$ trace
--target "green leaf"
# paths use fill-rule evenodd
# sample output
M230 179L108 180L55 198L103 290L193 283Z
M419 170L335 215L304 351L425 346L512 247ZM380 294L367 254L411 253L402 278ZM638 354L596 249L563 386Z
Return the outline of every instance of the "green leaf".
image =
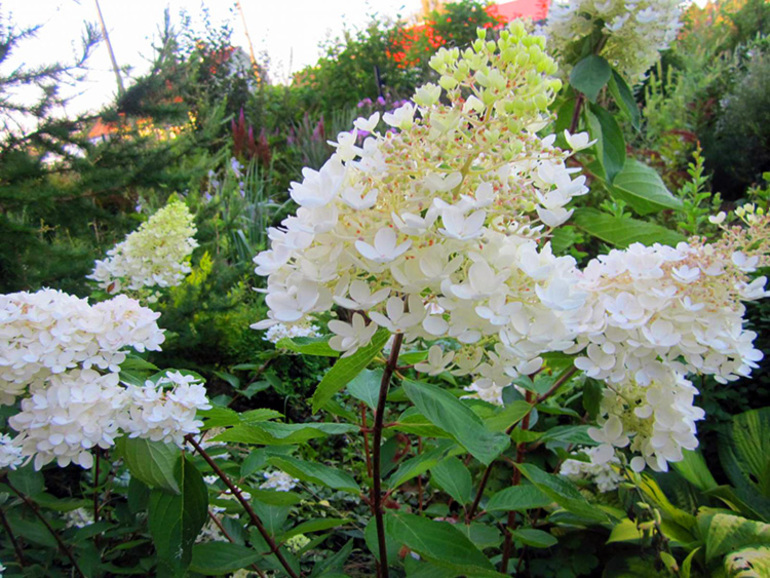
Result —
M601 401L603 397L603 392L604 388L602 383L596 380L588 378L585 382L583 389L582 403L584 408L592 420L599 414Z
M426 451L402 462L399 467L388 480L387 484L389 489L395 489L407 481L426 472L438 464L447 455L447 448L443 446L438 448Z
M371 517L365 529L364 534L365 542L369 550L374 556L375 560L380 560L380 556L378 538L375 518ZM387 524L385 526L385 535L387 559L388 565L392 565L398 562L399 556L399 551L401 544L391 537ZM388 516L385 517L386 521Z
M595 102L600 92L610 79L612 70L608 62L602 57L595 55L590 55L578 62L570 73L569 82L572 87L586 95L591 102Z
M385 519L387 533L395 540L403 544L430 562L453 571L475 577L498 577L503 575L496 572L488 559L465 535L451 524L444 522L438 522L422 517L410 514L388 514Z
M357 427L353 425L330 423L317 423L291 424L264 422L260 424L240 425L231 428L215 437L213 441L225 441L238 443L268 445L292 445L305 442L311 439L333 435L337 435L357 431Z
M311 574L311 578L347 578L347 575L342 573L343 568L345 563L352 553L355 541L351 539L340 549L333 553L331 553L324 559L316 563Z
M283 338L276 343L276 348L287 350L305 355L332 357L339 357L340 352L333 349L328 345L329 337L297 337L293 338Z
M566 425L564 426L555 426L547 430L540 438L540 442L554 442L552 441L585 446L592 446L598 444L587 433L590 426L586 425Z
M701 491L707 491L716 488L718 484L709 470L701 451L697 449L693 451L689 450L683 450L683 460L681 461L672 463L673 468L683 477Z
M501 410L492 416L484 420L485 425L490 431L497 432L507 431L510 427L515 425L529 413L532 411L532 405L523 400L519 400L508 404Z
M620 248L624 248L633 243L641 243L645 245L651 245L657 243L674 246L678 243L686 240L683 236L676 232L653 223L642 221L628 217L619 217L603 213L596 209L590 208L575 209L573 217L574 224L591 235L609 244Z
M513 530L511 533L515 539L526 545L537 548L548 548L558 543L558 540L554 536L547 532L531 528L522 528L524 529Z
M573 484L565 476L549 474L531 464L518 464L517 467L528 480L545 494L565 509L585 519L603 523L609 520L607 514L588 502Z
M489 431L478 416L452 394L435 386L426 383L404 380L403 387L408 397L428 420L448 433L471 454L487 466L511 444L508 435Z
M244 568L256 562L261 558L261 554L245 546L228 542L202 542L194 546L192 550L192 559L189 570L200 574L218 576Z
M485 511L525 511L529 509L546 507L556 501L550 497L533 485L520 485L506 488L494 494L485 507Z
M350 395L363 402L374 411L377 407L381 382L384 371L380 369L371 370L365 369L347 384L347 389Z
M614 179L610 188L612 196L623 200L640 215L646 215L668 209L681 210L683 206L682 201L674 196L666 187L657 171L635 159L629 158L622 170Z
M609 80L609 89L616 103L619 107L628 117L635 129L639 130L641 117L639 109L631 89L622 76L613 69L611 78Z
M45 483L43 473L35 470L31 462L23 467L8 472L8 479L17 490L28 497L33 497L45 491Z
M449 457L441 461L431 468L431 483L442 489L461 505L469 502L473 499L472 490L472 480L471 475L467 467L457 457Z
M286 520L292 508L285 506L278 506L270 504L266 504L261 502L256 502L251 505L255 512L262 522L266 530L272 537L276 538L283 533Z
M626 161L626 147L622 131L613 116L606 110L596 105L590 105L588 113L592 136L597 139L598 158L603 168L607 181L612 184L624 168Z
M724 560L724 567L731 578L753 578L770 576L770 546L767 545L763 546L742 549L736 552L729 553Z
M342 518L318 518L301 523L282 535L281 541L285 541L292 537L297 535L322 531L346 525L351 523L350 520Z
M182 458L181 450L176 446L160 442L155 442L140 438L124 438L119 439L120 452L132 476L137 478L152 489L159 488L178 494L181 492L175 476Z
M351 356L339 358L332 368L325 374L314 393L312 399L312 412L316 412L325 405L327 401L331 399L334 394L341 390L368 365L380 352L390 337L390 332L381 327L374 335L370 343L366 346L361 348Z
M432 424L425 416L420 413L418 409L413 406L404 411L392 427L396 431L412 434L425 437L445 438L450 437L448 433Z
M763 546L770 544L770 524L750 520L734 515L718 513L698 514L698 524L702 536L705 536L705 556L708 563L729 553L746 547Z
M429 356L429 351L425 349L415 351L405 352L400 353L398 360L398 364L401 366L413 365L421 362L425 360Z
M645 534L637 527L637 523L627 518L624 518L613 527L608 540L607 543L620 542L634 542L643 538Z
M179 493L174 494L159 488L153 489L150 495L148 514L148 527L153 539L159 562L159 573L165 575L182 576L192 557L192 547L199 532L208 518L208 491L200 473L187 459L182 459L179 469L178 482Z
M287 456L273 456L268 459L268 463L295 477L307 482L319 484L335 489L343 490L354 493L360 493L360 488L354 479L348 474L340 469L331 467L318 463L308 462Z

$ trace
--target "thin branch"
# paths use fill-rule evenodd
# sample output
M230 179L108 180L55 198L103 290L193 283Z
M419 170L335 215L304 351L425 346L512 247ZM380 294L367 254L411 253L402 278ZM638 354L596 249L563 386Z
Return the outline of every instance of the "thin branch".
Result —
M25 568L25 562L22 549L19 544L8 522L2 509L0 509L0 525L2 525L8 535L11 542L18 562L21 568Z
M208 515L211 520L217 527L223 535L227 538L230 543L235 543L235 540L227 531L220 520L208 509ZM264 573L255 565L257 564L252 563L251 566L253 570L257 573L260 578L265 578Z
M41 513L36 503L31 500L25 495L13 486L7 477L2 481L8 488L22 500L33 513L43 524L56 541L62 553L68 558L79 576L86 578L79 566L72 551L64 542L57 532L53 528L45 517Z
M238 500L270 548L270 553L275 554L279 561L291 578L299 578L297 574L288 563L274 540L267 530L259 517L248 502L244 497L241 491L229 478L219 466L194 438L190 433L184 439L193 446L198 453L207 463L231 491L232 495Z
M382 501L381 472L381 447L386 399L391 378L396 367L404 335L398 332L394 337L389 358L384 370L380 386L379 396L373 429L373 478L372 501L378 538L379 557L377 574L382 578L388 578L387 549L385 536Z

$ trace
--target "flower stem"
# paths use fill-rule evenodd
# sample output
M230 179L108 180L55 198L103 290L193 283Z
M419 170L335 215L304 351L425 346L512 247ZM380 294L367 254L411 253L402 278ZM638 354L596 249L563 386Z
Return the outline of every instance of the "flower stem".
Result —
M381 381L377 409L374 417L372 458L373 478L372 499L373 509L375 517L378 540L379 559L378 564L378 577L383 578L388 578L387 548L385 536L382 501L381 472L381 447L386 399L391 378L396 367L403 338L403 334L397 333L394 337L388 361L385 367Z
M274 540L267 530L259 517L248 502L244 497L240 489L235 485L218 465L204 449L200 445L190 433L185 438L195 449L230 490L232 494L240 503L270 548L270 553L275 554L281 564L291 578L299 578L297 574L288 563Z
M575 367L571 366L557 379L549 390L535 399L535 403L530 410L531 411L537 404L541 403L549 398L575 374L579 370ZM472 520L478 507L486 485L488 481L494 461L485 469L475 498L466 516L468 523ZM511 426L506 430L506 434L510 435L518 422ZM529 417L529 412L522 420Z
M78 565L73 553L39 510L37 504L13 486L7 477L2 481L11 491L19 497L32 512L43 524L58 544L60 550L70 561L77 574L83 578L86 577Z
M2 509L0 509L0 524L5 530L11 542L18 562L21 568L25 568L25 562L22 549L19 544L8 522Z

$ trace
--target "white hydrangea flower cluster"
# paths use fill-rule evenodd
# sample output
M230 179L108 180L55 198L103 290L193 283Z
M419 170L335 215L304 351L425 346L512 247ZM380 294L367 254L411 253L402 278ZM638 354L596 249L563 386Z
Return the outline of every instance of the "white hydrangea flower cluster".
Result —
M601 404L601 428L589 428L589 436L600 444L595 450L593 461L598 464L604 464L613 459L615 448L628 447L636 456L631 459L630 466L636 471L642 471L647 465L656 471L667 471L669 462L677 462L683 459L683 449L692 450L699 446L696 434L696 422L705 418L705 412L693 403L698 391L691 382L672 370L666 377L653 380L650 384L642 385L632 381L609 386L605 391Z
M156 383L148 382L143 388L121 385L118 371L129 347L138 351L159 350L165 336L157 324L158 314L123 295L92 306L85 301L58 291L44 289L36 293L18 293L0 296L0 402L12 404L21 396L20 411L8 419L8 425L19 433L12 439L7 435L0 436L0 468L19 466L21 461L33 458L37 470L54 460L61 467L74 463L89 469L93 464L92 448L111 448L116 438L126 434L181 444L185 434L199 432L202 422L194 420L197 409L210 409L203 385L194 378L170 371Z
M127 390L128 399L127 410L121 415L120 427L132 438L138 437L168 443L173 443L181 447L187 434L197 434L204 423L195 419L197 411L211 409L204 385L196 377L178 372L169 371L156 382L148 380L143 387L128 385Z
M451 338L462 347L456 353L435 355L418 368L429 373L447 370L503 386L519 373L535 371L541 364L539 353L570 347L574 336L564 320L583 304L573 258L554 256L545 239L550 229L564 223L573 213L566 206L573 197L587 193L584 177L573 178L564 161L570 154L553 146L554 135L542 139L534 133L545 125L547 107L561 82L546 75L556 72L555 64L544 52L544 38L527 35L521 23L513 23L496 44L480 39L464 52L442 49L430 62L440 75L439 86L428 84L417 90L413 101L382 117L385 123L398 131L378 132L379 114L356 120L355 127L372 135L358 147L355 134L340 133L334 156L318 171L304 169L303 183L293 183L290 193L299 206L297 214L284 220L281 228L270 229L271 248L255 257L256 273L267 276L268 319L254 325L258 330L282 324L305 323L336 305L349 311L349 321L330 320L331 346L347 356L369 343L379 326L404 335L406 341ZM580 146L588 139L571 138Z
M264 472L263 475L266 481L259 486L262 489L271 489L282 492L287 492L292 490L297 484L299 480L280 470L276 470L271 472Z
M560 54L563 68L568 72L570 64L575 64L580 51L579 40L599 29L603 36L603 45L599 55L605 58L625 78L635 83L643 78L644 73L660 58L659 52L666 49L676 39L681 23L681 0L558 0L552 3L544 32L555 51Z
M265 334L263 339L272 343L276 344L281 340L285 338L304 337L320 337L320 328L316 325L304 324L296 324L288 325L281 323L270 326Z
M64 514L65 523L67 528L82 528L93 524L94 522L93 511L86 508L78 508L65 513Z
M580 288L589 294L580 316L576 350L584 350L574 363L589 376L606 382L608 386L601 405L600 428L594 428L588 432L600 445L593 460L603 464L614 455L615 448L627 447L638 455L631 460L631 467L639 472L647 466L657 471L667 471L668 463L683 460L682 450L697 448L696 422L704 418L704 411L693 404L698 391L684 376L690 373L711 375L719 382L724 384L750 374L764 355L752 345L756 334L743 328L744 302L768 296L765 276L750 280L749 274L768 263L767 219L760 219L745 229L738 227L727 230L721 240L709 246L696 239L673 247L633 245L622 251L615 250L590 262L582 274Z
M123 241L107 252L107 260L96 260L95 269L88 278L97 281L98 285L110 293L117 293L127 290L134 291L151 287L170 287L179 285L190 271L189 257L198 245L194 238L196 231L193 218L184 202L174 200L158 211Z
M576 481L586 480L594 484L602 494L616 489L624 478L614 466L620 466L620 460L614 455L608 460L596 462L595 458L598 448L586 448L576 449L572 454L585 454L590 460L589 462L573 459L567 459L561 465L559 473Z
M139 351L158 351L165 337L156 322L160 314L142 306L135 300L122 296L91 306L87 301L53 289L44 289L34 293L22 292L0 296L0 404L12 404L17 396L21 395L30 383L43 381L48 377L79 367L86 369L93 367L110 372L117 372L126 355L125 349L129 347Z
M756 333L743 328L744 301L760 299L770 294L765 290L766 278L762 276L748 283L748 275L760 264L760 255L750 256L739 250L720 250L720 245L706 245L695 242L681 243L676 248L655 244L649 247L636 243L623 250L615 250L590 262L582 274L580 286L589 296L581 312L578 346L586 351L574 363L590 377L616 384L632 380L644 386L656 379L666 379L672 368L683 374L692 372L711 375L722 384L749 375L763 354L752 346Z

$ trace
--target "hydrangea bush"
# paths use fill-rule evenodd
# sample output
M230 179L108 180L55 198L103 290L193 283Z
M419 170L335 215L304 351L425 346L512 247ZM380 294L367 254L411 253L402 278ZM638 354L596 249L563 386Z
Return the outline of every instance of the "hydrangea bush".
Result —
M25 505L33 504L19 487L34 488L35 472L53 463L92 468L93 514L79 503L59 522L75 535L100 521L99 498L120 486L127 496L106 526L140 536L144 510L156 557L135 573L220 575L254 570L258 575L344 575L354 547L363 576L498 576L534 572L531 551L553 547L577 528L611 533L611 541L651 539L656 562L636 575L678 568L667 532L676 524L676 543L693 549L682 569L709 543L715 512L700 517L674 509L650 475L676 464L693 472L699 419L697 375L711 376L724 385L751 374L762 357L745 322L745 302L767 297L766 279L757 272L769 263L768 215L754 204L709 219L722 235L683 238L652 222L576 207L603 186L642 215L682 206L615 138L614 119L595 98L607 85L622 113L633 118L623 74L635 81L678 27L675 3L579 2L579 10L553 13L551 40L562 57L569 51L558 37L579 34L595 67L576 63L566 92L546 41L516 22L492 41L482 29L472 47L440 50L430 61L439 78L394 111L357 119L352 131L338 134L332 157L317 170L307 168L288 193L299 208L268 232L270 246L255 257L256 273L265 278L266 317L253 325L280 349L335 359L309 401L331 419L286 424L276 409L233 410L221 398L210 401L198 376L175 370L161 371L131 352L158 351L164 339L154 312L124 295L96 304L52 290L0 296L0 402L12 407L0 444L0 482ZM182 203L173 202L99 262L92 276L108 292L174 285L182 279L195 244L191 217ZM66 542L49 526L61 552L80 576L83 559L104 574L113 572L110 554L92 534ZM580 264L563 249L575 223L618 247ZM244 398L271 385L268 378L242 388L238 377L218 371ZM551 113L557 97L572 105L568 131ZM240 369L261 377L272 356ZM709 570L726 555L718 550L697 563ZM320 560L314 551L329 536L334 552ZM722 487L725 503L745 514L741 501ZM654 185L631 191L629 175ZM328 435L344 441L329 448L315 442ZM741 535L761 535L764 529L743 524ZM99 470L108 448L116 461ZM82 555L82 542L91 539L92 556ZM24 568L24 553L14 545L18 566ZM709 485L702 470L691 478Z

